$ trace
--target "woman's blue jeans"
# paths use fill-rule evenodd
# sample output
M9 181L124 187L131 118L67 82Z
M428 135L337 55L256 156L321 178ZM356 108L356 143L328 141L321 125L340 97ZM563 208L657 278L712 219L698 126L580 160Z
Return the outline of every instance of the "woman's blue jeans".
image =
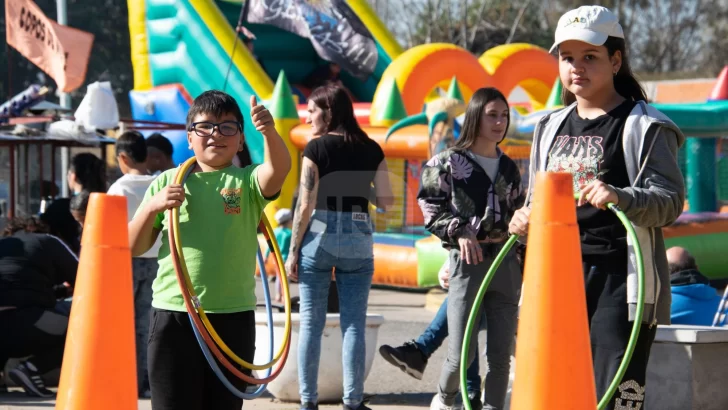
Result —
M338 291L340 308L340 323L343 341L342 352L343 374L343 403L356 409L363 400L365 367L365 336L368 299L374 268L372 226L367 213L336 212L316 210L302 242L298 270L300 301L300 324L298 348L298 363L299 391L302 403L318 403L317 389L321 350L321 341L326 319L328 293L333 270Z

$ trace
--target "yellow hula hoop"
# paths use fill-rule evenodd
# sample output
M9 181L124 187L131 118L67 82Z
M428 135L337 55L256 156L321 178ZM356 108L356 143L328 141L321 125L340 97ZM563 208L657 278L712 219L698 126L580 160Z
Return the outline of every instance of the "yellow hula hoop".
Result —
M179 208L173 208L171 224L174 228L173 232L180 264L185 283L201 320L210 334L211 338L215 341L222 351L228 355L231 359L240 365L251 370L265 370L275 365L282 356L285 350L286 343L282 343L272 361L262 365L257 365L247 362L235 354L224 342L214 329L195 293L182 252L182 244L179 232ZM289 285L282 257L271 226L265 214L263 212L261 219L266 229L269 243L273 248L273 253L282 271L280 277L284 298L284 304L286 317L283 341L288 340L291 332L291 307ZM196 159L192 157L180 165L180 170L174 180L175 184L183 185L185 176L190 168L195 165Z

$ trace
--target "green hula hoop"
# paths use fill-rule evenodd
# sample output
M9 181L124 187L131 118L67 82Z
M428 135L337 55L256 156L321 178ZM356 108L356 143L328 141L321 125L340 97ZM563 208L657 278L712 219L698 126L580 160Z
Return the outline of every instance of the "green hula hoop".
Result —
M615 392L631 360L639 336L644 308L645 288L645 280L643 256L634 228L629 220L620 208L612 203L608 203L608 207L621 221L634 245L636 257L638 282L638 298L635 318L630 337L623 359L608 389L598 403L597 410L603 410ZM480 287L467 321L465 335L471 335L477 337L477 333L473 333L476 327L475 320L490 282L502 261L518 239L518 235L511 235L491 265ZM467 359L471 337L464 337L461 354L460 377L460 388L464 406L466 410L472 410L472 406L467 393Z

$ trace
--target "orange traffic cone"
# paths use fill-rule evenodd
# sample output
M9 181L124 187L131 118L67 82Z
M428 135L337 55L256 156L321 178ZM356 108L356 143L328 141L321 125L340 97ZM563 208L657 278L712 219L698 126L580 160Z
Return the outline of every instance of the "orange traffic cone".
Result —
M56 404L56 409L68 410L113 409L137 409L137 402L135 340L131 256L128 240L127 213L126 197L94 193L90 197L81 244L82 248L75 287Z
M596 409L596 390L593 371L580 244L571 174L539 172L536 177L534 204L531 211L524 276L523 303L520 312L516 353L516 374L513 389L511 410L539 410L543 409L576 410L587 410Z

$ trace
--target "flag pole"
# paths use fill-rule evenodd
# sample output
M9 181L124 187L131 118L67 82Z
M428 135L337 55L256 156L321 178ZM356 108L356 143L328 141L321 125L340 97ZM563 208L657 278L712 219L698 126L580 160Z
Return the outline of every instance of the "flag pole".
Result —
M62 147L60 151L61 159L61 176L62 182L61 191L62 197L69 197L69 190L67 178L67 172L70 162L70 152L68 147ZM56 0L57 12L57 21L59 25L67 25L67 5L66 0ZM72 106L70 94L58 90L59 104L64 108L71 109Z

